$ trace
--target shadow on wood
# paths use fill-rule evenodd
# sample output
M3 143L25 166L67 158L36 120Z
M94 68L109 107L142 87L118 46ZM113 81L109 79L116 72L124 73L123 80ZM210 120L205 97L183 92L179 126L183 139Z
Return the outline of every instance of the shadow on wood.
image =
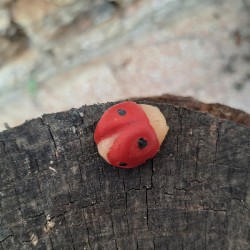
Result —
M112 103L88 106L68 111L44 116L27 122L20 126L0 133L0 249L164 249L250 249L250 128L197 111L159 102L153 104L158 106L168 120L170 131L157 156L142 166L131 170L116 169L108 165L98 154L93 139L94 126L104 111L113 104Z

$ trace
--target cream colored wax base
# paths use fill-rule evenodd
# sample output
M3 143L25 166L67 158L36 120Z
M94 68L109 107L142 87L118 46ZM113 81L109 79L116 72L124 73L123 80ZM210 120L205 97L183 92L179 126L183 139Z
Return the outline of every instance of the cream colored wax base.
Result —
M161 145L167 134L169 129L169 127L166 122L166 120L162 113L161 112L158 107L153 106L144 104L140 104L140 105L146 114L149 120L150 124L153 128L156 134L160 145Z

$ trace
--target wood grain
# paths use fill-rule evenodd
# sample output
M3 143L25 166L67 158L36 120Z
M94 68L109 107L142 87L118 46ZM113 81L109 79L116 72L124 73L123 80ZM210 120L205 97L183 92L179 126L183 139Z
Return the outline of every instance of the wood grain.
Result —
M243 249L250 249L250 128L197 111L163 103L155 103L163 113L169 123L170 131L157 156L142 166L131 170L124 170L111 167L98 155L93 139L95 125L102 114L112 103L81 107L65 112L50 114L27 122L20 126L0 133L0 249L158 249Z

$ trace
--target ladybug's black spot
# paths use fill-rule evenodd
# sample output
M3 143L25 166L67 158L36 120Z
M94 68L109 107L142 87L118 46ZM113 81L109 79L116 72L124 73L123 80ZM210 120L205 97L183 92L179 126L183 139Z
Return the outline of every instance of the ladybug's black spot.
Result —
M122 116L126 115L126 111L122 109L118 109L118 111L117 111L120 116Z
M139 148L142 149L146 147L147 145L147 141L143 138L139 138L137 142Z
M119 166L127 166L127 163L121 162L120 161Z

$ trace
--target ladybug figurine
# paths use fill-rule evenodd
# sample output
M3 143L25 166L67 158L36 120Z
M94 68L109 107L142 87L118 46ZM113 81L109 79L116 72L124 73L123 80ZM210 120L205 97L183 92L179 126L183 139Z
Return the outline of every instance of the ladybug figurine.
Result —
M108 109L102 116L97 125L94 135L94 139L97 145L99 154L110 164L116 167L123 168L133 168L139 166L147 160L155 156L169 129L167 124L165 118L158 108L150 105L142 104L136 104L138 103L128 101L117 104Z

